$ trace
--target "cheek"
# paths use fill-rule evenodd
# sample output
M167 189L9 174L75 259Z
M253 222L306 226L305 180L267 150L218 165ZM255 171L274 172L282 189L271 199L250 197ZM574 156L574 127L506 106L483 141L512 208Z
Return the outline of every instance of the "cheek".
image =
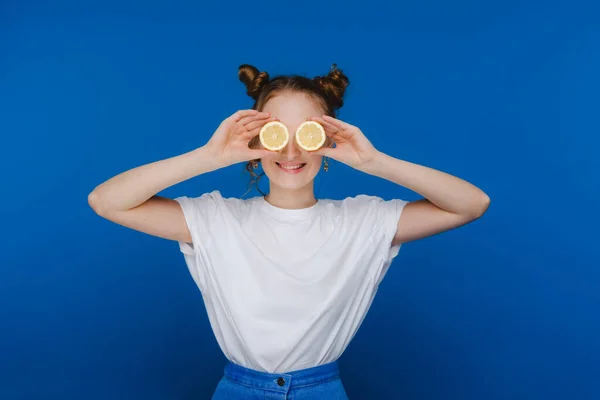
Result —
M318 172L321 167L322 161L322 157L318 156L313 156L310 161L310 165L311 171L313 171Z
M312 164L321 165L323 158L322 156L316 156L314 155L310 157L310 159Z
M262 169L266 172L270 171L274 171L277 167L274 163L274 158L269 156L268 157L264 157L261 159L261 163Z
M273 155L269 155L261 158L261 162L266 164L267 163L272 163L274 159L275 156Z

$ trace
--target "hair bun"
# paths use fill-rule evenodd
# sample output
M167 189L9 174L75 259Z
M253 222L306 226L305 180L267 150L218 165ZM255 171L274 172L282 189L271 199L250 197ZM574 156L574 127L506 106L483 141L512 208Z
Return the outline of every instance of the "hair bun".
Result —
M239 67L238 78L246 85L247 93L252 99L257 100L263 88L269 81L269 77L268 73L259 71L255 66L244 64Z
M343 106L343 99L346 89L349 84L349 80L345 74L337 67L337 64L333 64L328 74L325 77L319 76L313 79L323 90L335 108L339 108Z

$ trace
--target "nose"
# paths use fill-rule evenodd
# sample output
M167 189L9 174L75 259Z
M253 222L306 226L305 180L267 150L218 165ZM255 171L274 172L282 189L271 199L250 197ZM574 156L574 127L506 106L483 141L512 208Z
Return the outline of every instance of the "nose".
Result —
M289 140L287 144L281 151L281 155L287 160L292 160L300 156L301 156L301 150L297 145L294 135L291 135Z

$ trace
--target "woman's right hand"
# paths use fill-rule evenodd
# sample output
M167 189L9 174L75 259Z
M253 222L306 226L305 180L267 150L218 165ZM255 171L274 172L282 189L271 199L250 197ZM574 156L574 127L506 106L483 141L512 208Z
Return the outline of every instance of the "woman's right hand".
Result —
M273 153L265 149L252 149L248 146L250 141L259 134L261 128L268 122L278 120L274 117L271 117L269 112L259 112L256 110L251 109L249 110L240 110L223 120L213 135L204 147L210 150L211 154L218 159L221 167L225 167L236 163L243 162L255 159L259 159Z
M120 225L156 236L179 241L191 242L192 240L182 209L178 201L156 195L164 189L191 178L235 163L264 157L272 153L264 149L252 149L248 147L250 140L259 134L261 126L274 119L267 113L260 113L255 110L243 110L235 113L223 121L206 145L180 155L153 162L127 170L97 186L88 196L88 203L97 214Z

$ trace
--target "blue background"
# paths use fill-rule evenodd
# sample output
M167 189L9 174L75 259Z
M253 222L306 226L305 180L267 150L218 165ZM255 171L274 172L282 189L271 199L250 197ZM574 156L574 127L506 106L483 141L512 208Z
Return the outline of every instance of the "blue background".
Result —
M324 74L335 61L352 80L340 118L360 127L378 148L393 156L446 171L480 186L493 200L487 215L468 226L404 246L391 268L361 329L340 361L343 380L351 399L600 399L600 254L598 249L600 57L599 9L590 2L432 1L394 3L244 2L36 2L4 0L0 6L0 115L2 190L2 250L0 254L0 399L209 399L221 375L224 359L211 332L201 299L176 244L123 228L96 216L87 204L87 195L97 184L129 168L182 153L204 144L223 118L252 104L237 76L238 65L248 62L272 74ZM415 200L418 194L332 161L329 173L318 176L319 197L341 198L361 193ZM241 196L249 179L240 164L181 183L161 193L166 196L195 195L218 188L225 196Z

